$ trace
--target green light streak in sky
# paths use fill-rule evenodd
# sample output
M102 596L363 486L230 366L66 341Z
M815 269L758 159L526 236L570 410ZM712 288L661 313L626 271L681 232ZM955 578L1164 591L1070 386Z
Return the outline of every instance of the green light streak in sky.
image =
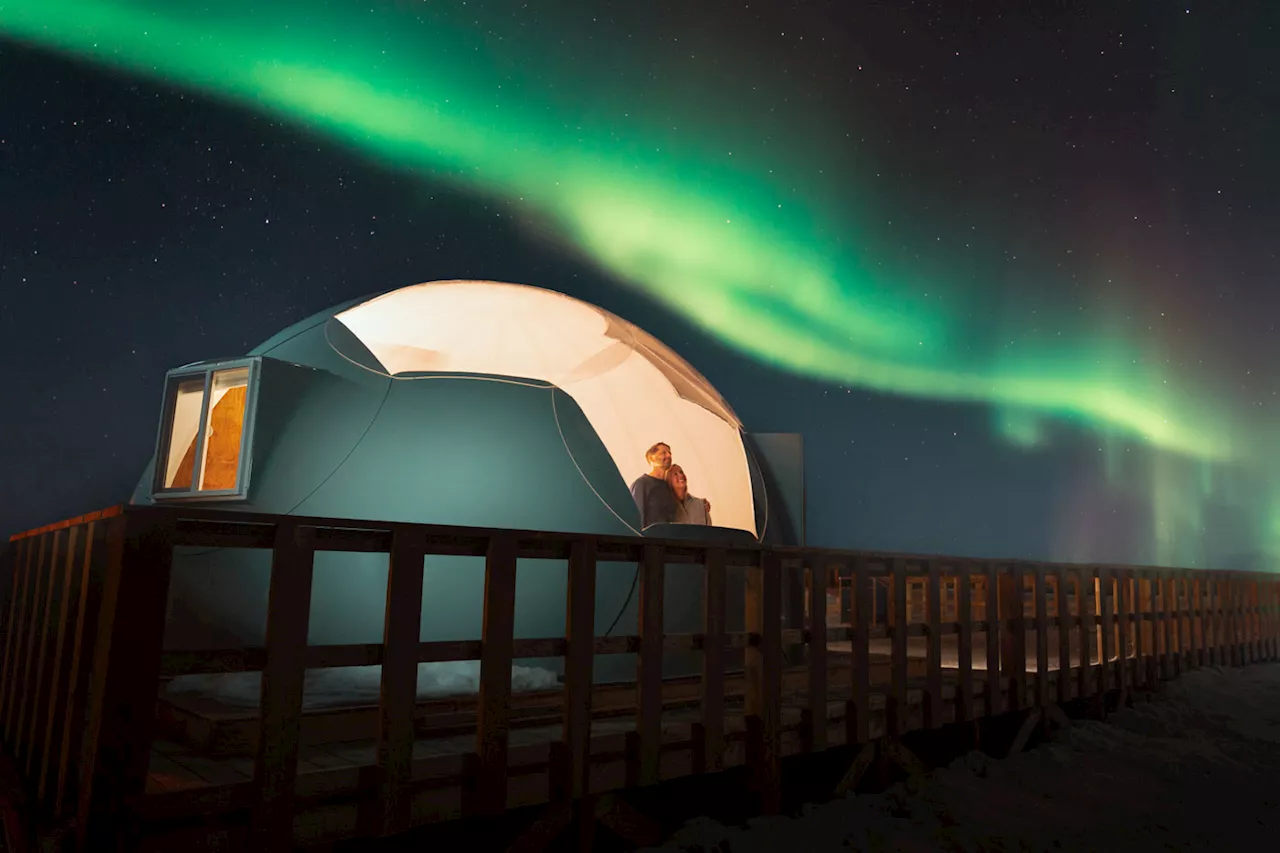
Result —
M668 134L651 102L682 93L588 78L593 69L572 66L573 51L494 44L468 10L466 26L438 19L424 23L408 12L430 10L427 4L315 0L248 3L236 0L196 7L174 0L0 0L0 35L145 77L194 88L312 129L371 158L504 200L616 278L634 285L720 339L761 361L818 379L912 397L990 405L994 430L1012 445L1034 450L1052 438L1054 419L1089 429L1099 441L1097 463L1115 495L1140 495L1151 516L1134 538L1147 540L1142 560L1168 565L1224 565L1230 548L1280 554L1280 473L1269 449L1272 435L1215 391L1190 386L1161 355L1095 316L1065 334L1024 335L1037 327L1011 302L1005 315L980 317L996 296L960 309L960 300L926 299L921 294L962 293L944 260L930 270L881 267L876 239L852 217L875 206L851 187L838 188L855 211L795 194L802 165L738 151L721 153L718 115L684 115L690 138ZM1114 559L1094 543L1113 532L1087 499L1058 520L1071 533L1058 548L1065 559ZM734 116L737 129L763 127L745 103ZM1016 286L1033 295L1046 283L1028 282ZM649 99L642 110L627 106L641 95Z
M367 4L281 2L267 7L225 1L196 11L173 2L89 0L0 0L0 34L136 73L195 87L304 124L382 160L431 172L528 207L530 215L556 224L568 242L611 274L635 285L728 343L768 363L817 378L927 399L985 403L1017 413L999 421L1017 426L1013 437L1028 440L1037 416L1052 415L1137 437L1157 447L1205 459L1228 459L1238 452L1220 418L1204 418L1188 393L1153 393L1159 384L1132 368L1129 356L1100 359L1089 339L1000 359L964 344L960 321L851 262L847 248L815 235L848 232L841 222L816 226L782 191L751 170L672 151L634 134L621 135L606 121L586 125L547 96L540 99L536 81L499 74L476 47L476 33L446 25L391 38L396 7L383 8L378 26ZM470 44L470 60L455 59ZM538 67L535 56L520 67Z

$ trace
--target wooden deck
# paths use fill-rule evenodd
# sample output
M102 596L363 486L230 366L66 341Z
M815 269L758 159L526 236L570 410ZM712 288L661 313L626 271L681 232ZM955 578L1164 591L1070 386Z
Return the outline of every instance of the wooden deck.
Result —
M362 808L357 801L337 810L326 804L336 797L357 800L370 794L369 780L377 764L377 738L365 738L300 746L297 763L297 792L300 809L294 825L294 841L300 845L319 844L372 833L362 822ZM207 818L228 817L250 807L255 760L248 756L211 758L203 751L170 740L153 743L142 816L154 822L201 811ZM411 778L415 788L412 821L415 825L465 816L460 789L475 739L472 733L419 736L414 739ZM510 808L550 803L554 796L548 781L553 749L564 733L561 723L515 725L510 731L507 804ZM658 782L704 772L701 744L697 731L702 716L677 689L662 716ZM629 788L628 736L636 730L637 718L631 713L591 721L589 794L599 795ZM807 670L787 672L789 685L782 702L780 752L781 757L809 752ZM728 697L725 720L722 769L748 765L748 726L742 697ZM826 710L826 742L829 749L850 743L849 704L854 691L847 686L830 689ZM975 698L966 715L958 706L957 680L952 676L944 680L941 697L946 706L937 725L985 716L986 697ZM907 731L926 727L926 688L922 682L907 689ZM869 733L873 741L888 734L887 695L877 692L869 696ZM210 833L207 825L183 839L184 847L200 850L224 843L225 836ZM1031 676L1021 706L1034 706L1036 676ZM155 840L157 850L175 842L171 834ZM1047 677L1051 690L1056 691L1057 672Z
M211 697L196 694L162 695L157 711L160 732L210 757L253 755L261 719L257 708L224 704ZM303 711L299 733L301 745L356 741L373 736L377 729L378 705L353 703ZM422 737L435 733L461 732L469 734L475 728L475 696L458 696L418 701L414 714L415 732ZM513 697L508 723L514 729L562 721L565 695L561 690L526 693ZM593 719L634 715L635 682L594 686L591 706ZM699 676L663 679L664 712L698 707L700 696ZM869 641L870 685L881 689L890 682L892 656L890 641L882 639ZM851 673L851 642L828 643L829 683L837 684ZM923 684L927 661L927 641L922 637L908 638L909 677ZM946 679L955 684L959 658L956 637L944 637L941 665ZM784 699L807 691L807 667L784 670ZM725 672L725 699L742 702L744 685L742 672ZM973 633L974 671L985 671L985 632ZM1029 643L1026 670L1036 671L1035 643ZM1073 655L1078 655L1078 631L1071 636ZM1057 671L1060 662L1056 658L1049 661L1050 671ZM1096 642L1091 662L1098 664Z
M1233 665L1280 658L1280 578L1274 575L997 561L775 548L273 516L174 507L114 509L13 537L19 550L0 676L0 727L36 832L46 838L73 827L74 849L283 849L296 845L398 833L418 825L546 803L538 833L594 818L597 800L666 780L744 764L759 811L776 812L781 802L780 758L844 745L889 744L911 731L1017 711L1033 715L1064 701L1147 687L1202 664ZM164 615L175 546L273 549L266 647L203 652L162 652ZM391 556L384 643L309 647L306 642L313 555L318 550L381 551ZM479 641L418 642L423 558L433 554L485 555L484 634ZM564 636L528 640L513 637L515 578L520 557L568 561ZM639 631L635 636L593 637L596 562L638 563ZM302 711L306 669L372 665L382 665L381 701L375 706ZM263 694L258 709L228 709L206 700L156 697L165 679L182 674L263 671ZM670 563L703 567L703 623L697 633L663 633L664 573ZM479 660L479 695L423 702L414 697L419 662ZM513 659L563 657L562 690L512 695ZM634 654L638 665L634 684L591 685L593 658L602 654ZM726 567L744 569L745 631L726 631ZM670 652L697 653L701 674L663 681L662 657ZM803 603L784 624L783 599L797 594ZM742 672L725 672L728 650L741 651Z

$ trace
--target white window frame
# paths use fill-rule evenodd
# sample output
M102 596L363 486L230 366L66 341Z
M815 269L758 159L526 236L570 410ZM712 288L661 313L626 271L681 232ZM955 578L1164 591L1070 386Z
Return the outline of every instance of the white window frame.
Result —
M260 356L195 363L166 372L161 417L156 441L151 496L156 501L200 500L205 501L243 500L247 498L252 470L252 456L261 365ZM194 487L200 483L205 437L214 374L219 371L248 367L248 380L235 487L230 489L199 490ZM203 378L204 383L192 476L192 488L176 489L163 487L179 383L194 378Z

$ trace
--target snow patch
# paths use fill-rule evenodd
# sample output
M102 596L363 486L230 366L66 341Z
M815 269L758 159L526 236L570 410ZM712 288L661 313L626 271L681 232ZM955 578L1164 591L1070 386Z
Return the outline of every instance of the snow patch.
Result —
M1190 672L1168 683L1158 698L1112 714L1106 722L1078 721L1038 748L999 761L976 751L928 774L875 795L852 795L825 803L805 805L795 816L754 819L745 826L725 826L705 816L688 822L663 845L648 852L749 853L783 850L829 853L852 851L1137 850L1220 850L1257 849L1259 838L1272 837L1280 824L1280 665L1265 664L1239 669L1207 668Z

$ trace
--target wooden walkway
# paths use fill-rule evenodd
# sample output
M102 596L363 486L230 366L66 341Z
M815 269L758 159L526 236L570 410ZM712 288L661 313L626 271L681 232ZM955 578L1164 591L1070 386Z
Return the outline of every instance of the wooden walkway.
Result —
M759 547L731 548L701 543L273 516L196 509L131 507L98 513L17 536L18 557L0 675L0 726L11 763L27 793L29 821L44 838L74 826L74 849L284 849L292 845L392 834L429 822L494 815L521 805L546 804L529 837L548 840L572 822L592 820L611 793L744 764L760 811L775 812L781 803L780 758L844 745L893 744L907 732L1019 710L1034 715L1060 702L1147 687L1197 665L1237 665L1280 657L1280 578L1274 575L997 561ZM179 546L273 549L266 647L183 653L161 651L173 548ZM306 642L313 559L316 550L380 551L391 555L384 643L309 647ZM434 553L485 556L484 633L479 641L419 642L424 560ZM517 640L512 633L518 559L567 560L567 624L561 637ZM263 695L257 713L213 714L156 699L162 680L185 673L263 671ZM302 713L306 669L382 665L381 701L376 708ZM626 637L593 636L596 563L638 563L639 632ZM664 569L676 563L703 567L703 622L696 633L663 633ZM415 700L418 663L479 660L479 695L441 702ZM562 691L512 695L513 659L563 657ZM590 685L595 655L634 654L638 673L632 685ZM742 569L745 631L726 631L727 568ZM700 675L663 681L662 660L670 652L698 654ZM724 671L730 649L745 658L740 675ZM784 625L783 599L804 603Z
M143 814L150 821L166 820L199 810L208 818L242 809L251 801L255 762L249 756L213 758L188 746L166 740L153 743ZM318 844L371 833L362 824L362 810L356 802L338 811L324 804L336 797L358 798L368 794L368 781L377 764L377 740L368 738L300 747L297 764L297 792L301 809L294 826L296 844ZM414 739L411 775L415 789L412 824L460 818L465 814L459 788L465 774L466 757L474 750L474 734L422 736ZM554 746L563 734L561 724L516 726L510 730L507 803L510 808L550 803L553 795L547 780ZM591 721L589 794L599 795L629 788L628 735L636 731L637 717L624 714ZM677 699L684 706L663 711L658 782L705 772L699 732L701 710ZM783 695L779 743L782 757L810 752L807 690L799 689ZM723 769L747 765L749 734L742 699L726 701ZM832 687L826 707L826 741L828 748L850 744L849 703L853 689ZM946 706L937 725L984 716L986 698L976 699L966 715L957 705L958 695L954 677L944 680L942 698ZM870 740L882 738L888 733L887 696L873 692L868 703ZM907 730L924 728L926 691L923 682L907 690ZM203 850L207 833L203 828L182 842ZM1034 675L1022 700L1024 708L1033 705ZM793 685L804 683L806 671L791 671ZM157 840L163 846L175 842L171 835ZM1048 679L1056 686L1056 673Z

